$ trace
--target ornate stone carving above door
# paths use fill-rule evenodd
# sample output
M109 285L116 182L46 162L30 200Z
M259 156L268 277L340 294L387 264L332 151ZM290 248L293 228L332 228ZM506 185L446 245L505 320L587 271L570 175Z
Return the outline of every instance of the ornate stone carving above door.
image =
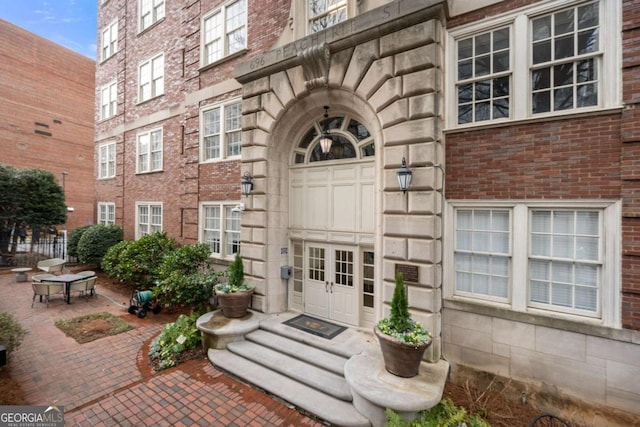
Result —
M327 43L323 43L303 50L298 53L298 57L300 60L303 70L305 81L305 88L310 91L316 88L322 87L328 85L328 79L330 63L330 51Z

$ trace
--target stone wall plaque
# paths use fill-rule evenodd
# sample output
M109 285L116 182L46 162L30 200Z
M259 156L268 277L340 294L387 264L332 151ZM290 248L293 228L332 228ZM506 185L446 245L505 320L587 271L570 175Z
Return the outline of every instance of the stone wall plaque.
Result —
M395 272L402 272L405 282L415 283L419 283L419 276L418 272L419 272L418 266L414 265L404 264L395 264Z

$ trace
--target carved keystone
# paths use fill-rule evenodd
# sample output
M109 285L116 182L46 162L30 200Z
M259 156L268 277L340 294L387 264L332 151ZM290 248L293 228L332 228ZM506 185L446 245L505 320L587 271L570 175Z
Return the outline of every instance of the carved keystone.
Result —
M300 59L305 80L305 87L309 90L328 85L328 78L330 62L330 53L328 43L324 43L306 49L298 53L298 58Z

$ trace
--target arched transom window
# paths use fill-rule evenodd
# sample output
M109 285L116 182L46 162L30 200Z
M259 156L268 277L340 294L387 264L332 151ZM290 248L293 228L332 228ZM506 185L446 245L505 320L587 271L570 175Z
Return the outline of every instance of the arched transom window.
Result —
M294 164L302 164L321 161L355 160L375 156L375 146L373 138L368 129L357 120L348 116L342 115L319 119L313 124L311 128L307 131L294 151ZM320 142L323 132L327 132L332 141L330 152L322 153Z

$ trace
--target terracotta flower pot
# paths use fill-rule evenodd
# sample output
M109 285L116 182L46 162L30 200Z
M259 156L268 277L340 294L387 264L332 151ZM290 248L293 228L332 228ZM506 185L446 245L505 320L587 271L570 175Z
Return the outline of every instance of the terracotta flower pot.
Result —
M424 353L431 344L432 340L430 340L426 343L421 345L408 344L388 335L382 333L376 326L374 331L379 341L386 369L390 373L400 377L409 378L416 376L419 372L419 368Z
M232 318L239 318L244 316L247 312L248 307L251 303L252 295L254 291L253 289L247 291L243 291L226 293L216 291L216 296L218 300L218 303L225 317Z

